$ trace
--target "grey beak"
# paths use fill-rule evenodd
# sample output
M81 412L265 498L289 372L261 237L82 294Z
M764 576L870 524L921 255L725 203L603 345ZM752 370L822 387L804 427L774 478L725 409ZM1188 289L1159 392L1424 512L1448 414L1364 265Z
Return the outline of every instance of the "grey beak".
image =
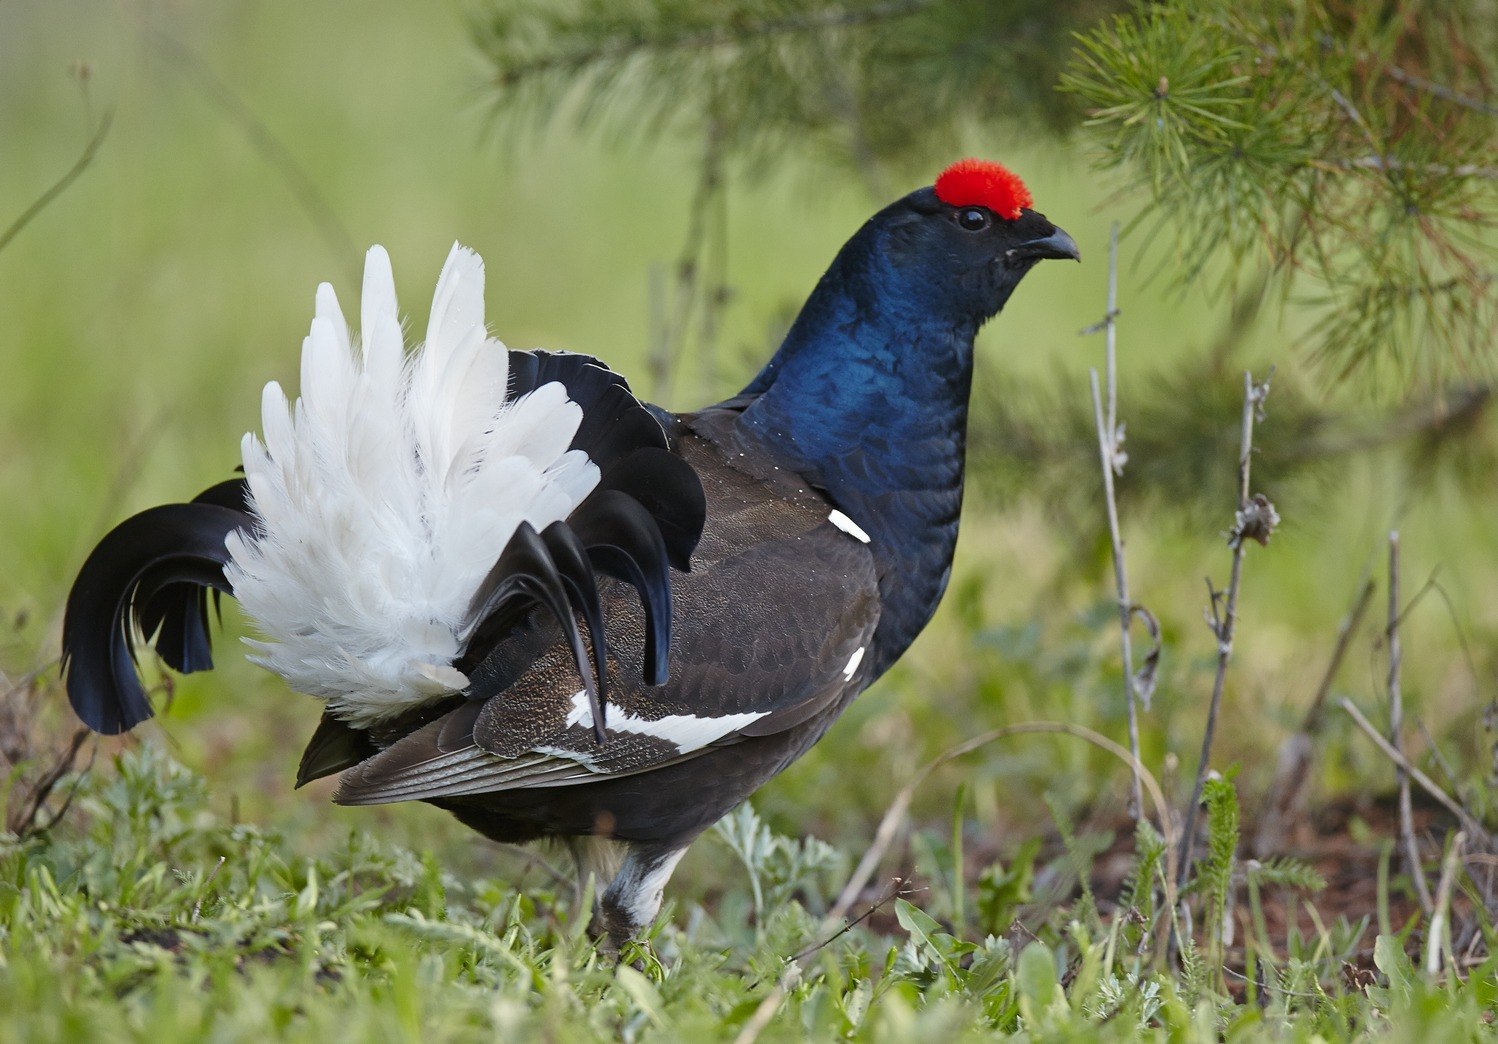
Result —
M1069 259L1080 261L1080 250L1070 235L1058 228L1054 228L1050 235L1021 244L1007 251L1007 256L1012 259Z

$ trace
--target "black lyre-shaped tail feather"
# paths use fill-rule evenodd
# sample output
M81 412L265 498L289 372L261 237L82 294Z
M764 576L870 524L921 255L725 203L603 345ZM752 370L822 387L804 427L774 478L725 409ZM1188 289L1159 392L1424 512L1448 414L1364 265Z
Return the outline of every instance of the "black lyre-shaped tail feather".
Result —
M80 720L99 733L116 734L129 730L153 714L136 669L135 635L137 626L172 668L189 673L212 665L207 628L207 593L229 590L222 571L230 556L224 543L231 532L252 525L251 516L212 495L223 487L215 487L194 503L164 505L139 513L116 526L88 556L69 594L63 629L63 662L69 699Z
M666 548L663 538L654 518L635 498L616 490L604 490L589 497L569 520L578 540L585 546L594 565L599 571L631 584L639 594L646 615L644 673L647 684L660 685L666 681L671 628L671 599Z
M583 450L600 469L600 484L568 518L539 532L522 525L469 607L474 624L462 660L471 666L482 662L535 605L545 606L560 624L573 651L592 712L595 735L602 742L606 710L605 625L600 607L595 571L632 585L638 593L646 617L643 673L648 685L666 682L671 632L670 568L686 571L705 522L706 504L700 480L688 463L670 450L666 431L647 407L631 393L626 380L590 356L566 353L510 352L510 397L525 394L546 383L561 382L584 415L570 448ZM593 654L589 657L576 621L581 618Z
M211 594L216 609L224 587L204 587L190 581L166 585L139 606L137 615L141 632L154 638L153 645L165 663L176 672L186 674L213 669L213 665L209 627L209 599ZM219 482L195 497L191 503L216 505L248 514L248 484L242 477Z
M603 639L596 587L591 581L582 588L590 594L574 597L579 588L576 576L566 580L553 557L551 548L529 523L522 522L476 593L467 616L476 623L466 645L471 657L472 650L493 648L538 604L554 617L567 637L593 713L597 741L603 741L603 696L600 690L603 676ZM591 661L576 622L577 615L584 615L594 653ZM569 567L576 564L565 551L563 557ZM589 600L594 611L587 614ZM555 523L548 531L563 524Z

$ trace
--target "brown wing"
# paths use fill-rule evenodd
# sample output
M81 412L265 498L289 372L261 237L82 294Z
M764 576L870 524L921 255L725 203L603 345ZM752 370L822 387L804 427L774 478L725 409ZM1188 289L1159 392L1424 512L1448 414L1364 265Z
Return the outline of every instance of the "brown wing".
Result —
M708 503L707 523L689 573L672 574L673 635L667 684L653 688L640 681L645 618L629 587L609 583L604 590L610 677L604 741L599 744L572 655L559 640L515 673L507 687L487 701L469 701L422 726L346 772L335 800L350 805L589 783L603 778L641 773L696 756L707 749L791 728L868 683L863 654L878 622L877 578L867 544L830 520L831 507L811 490L766 481L724 466L711 445L688 435L680 448L702 477Z

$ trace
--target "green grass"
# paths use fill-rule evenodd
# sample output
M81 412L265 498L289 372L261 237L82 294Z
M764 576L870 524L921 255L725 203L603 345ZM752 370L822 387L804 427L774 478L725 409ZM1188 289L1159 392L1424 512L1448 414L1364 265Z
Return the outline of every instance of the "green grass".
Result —
M352 307L358 259L322 231L288 181L156 34L183 40L299 165L355 245L386 244L412 328L420 329L438 266L455 238L487 258L491 325L508 343L594 351L634 378L645 372L649 272L681 249L696 143L670 140L623 148L568 128L495 130L458 4L331 3L183 6L62 0L0 7L0 226L72 165L100 111L116 119L94 165L0 254L0 671L12 679L54 660L62 597L88 547L128 512L188 496L229 473L267 379L292 384L316 282L328 278ZM814 750L755 797L757 811L779 835L826 838L832 854L805 872L748 865L719 837L704 838L681 864L644 972L617 971L592 954L576 898L526 857L490 846L429 807L333 808L326 783L291 791L296 756L320 709L242 661L231 608L216 673L178 680L139 745L107 740L74 813L40 838L0 841L0 1039L493 1036L494 1032L669 1039L733 1036L781 978L785 959L831 934L818 920L899 788L942 749L996 725L1046 718L1125 735L1105 551L1057 525L1049 504L984 498L969 501L951 593L926 635ZM1367 973L1377 928L1349 925L1255 940L1273 966L1262 1006L1232 981L1132 958L1105 895L1101 921L1074 895L1077 872L1117 828L1127 777L1112 757L1063 736L998 742L935 772L915 795L911 844L896 845L884 865L925 887L816 953L762 1039L858 1035L902 1040L1023 1028L1037 1036L1133 1035L1142 1017L1154 1033L1184 1040L1214 1027L1299 1039L1398 1025L1400 1036L1460 1040L1492 1006L1493 966L1468 967L1466 985L1439 986L1399 966L1392 941L1371 991L1348 983L1340 959ZM1289 491L1273 545L1251 548L1215 763L1235 775L1247 822L1317 683L1341 614L1395 521L1404 535L1407 592L1438 568L1449 604L1432 594L1404 622L1406 698L1482 811L1492 744L1481 718L1498 662L1498 544L1490 501L1445 481L1422 487L1394 453L1379 453ZM788 155L773 178L733 180L722 372L710 387L689 367L663 400L683 409L734 389L767 354L774 324L803 297L837 247L877 203L806 156ZM974 141L1025 174L1044 210L1082 243L1086 264L1040 267L981 340L979 385L1033 382L1081 401L1101 344L1075 335L1102 312L1106 226L1121 210L1089 172L1083 145ZM1167 646L1154 710L1144 717L1144 757L1179 806L1190 786L1215 647L1201 620L1204 575L1225 578L1230 508L1216 503L1189 524L1165 505L1125 512L1134 593L1161 617ZM1219 331L1223 302L1170 291L1143 260L1123 268L1121 413L1152 374L1186 371ZM1348 798L1365 819L1393 786L1390 765L1335 714L1316 763L1312 802ZM1293 307L1257 328L1240 357L1318 389ZM1384 656L1370 623L1333 686L1378 715ZM1324 393L1344 409L1370 408L1378 392L1351 384ZM88 107L67 69L78 58L91 64ZM1409 899L1397 868L1381 893L1385 904ZM42 725L60 734L61 698L53 691ZM1173 464L1136 459L1122 482ZM1424 742L1415 752L1443 782Z
M759 1040L967 1040L1015 1031L1032 1040L1313 1040L1392 1032L1392 1039L1475 1040L1485 1037L1498 997L1495 961L1470 970L1466 981L1443 986L1417 972L1392 936L1376 941L1377 982L1366 986L1349 979L1335 931L1233 990L1209 964L1180 976L1153 971L1125 918L1105 926L1081 906L1032 918L1025 932L985 932L980 922L1012 916L1026 890L996 877L974 889L974 921L959 929L924 912L929 896L894 899L883 931L860 927L829 941L816 916L843 861L824 845L776 838L747 810L701 842L722 860L741 853L758 895L750 898L743 875L714 903L678 899L645 948L631 948L619 965L597 954L586 933L585 907L565 885L533 877L523 890L455 873L431 854L386 844L362 829L314 853L277 832L226 820L212 811L207 782L148 745L85 780L66 827L0 849L0 1040L474 1040L489 1039L703 1040L735 1037L762 1011L773 1012Z

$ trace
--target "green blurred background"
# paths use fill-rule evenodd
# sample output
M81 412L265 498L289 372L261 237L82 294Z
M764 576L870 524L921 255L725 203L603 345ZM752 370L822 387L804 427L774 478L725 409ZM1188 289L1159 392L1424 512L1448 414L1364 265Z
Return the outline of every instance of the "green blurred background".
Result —
M328 279L352 311L364 247L388 247L409 329L420 330L439 265L455 239L486 259L490 328L512 347L546 346L596 353L647 390L651 272L674 261L686 232L698 144L666 135L624 141L607 119L583 132L568 118L525 124L495 116L465 3L166 3L53 1L0 4L0 226L7 224L72 166L104 113L114 121L91 166L0 253L0 609L6 620L0 666L12 676L54 660L62 597L85 553L112 523L149 505L189 497L237 464L239 436L258 425L259 387L273 378L293 388L315 284ZM928 633L821 745L756 799L778 829L858 844L896 789L919 764L954 741L1006 722L1052 717L1124 736L1110 576L1098 529L1069 530L1020 478L970 497L952 591ZM1268 549L1250 548L1217 763L1240 766L1248 793L1263 790L1278 743L1297 725L1329 654L1336 625L1364 574L1380 568L1383 536L1395 521L1403 531L1408 592L1436 570L1450 606L1433 594L1406 622L1406 696L1453 759L1480 769L1490 752L1480 720L1492 689L1497 612L1493 502L1447 480L1413 488L1393 451L1356 455L1276 493L1284 524ZM429 808L337 809L323 784L292 792L293 767L319 706L249 667L226 638L218 672L179 681L168 711L141 732L216 780L222 805L319 845L345 831L384 828L486 870L491 852ZM1089 168L1087 139L1015 134L1013 141L973 137L965 150L1002 160L1025 176L1041 208L1082 245L1084 265L1042 265L981 337L978 383L990 410L1043 394L1084 409L1087 367L1101 364L1102 340L1077 335L1103 313L1108 223L1132 213ZM727 303L715 378L687 366L659 399L684 410L734 391L773 350L775 336L847 235L879 204L861 180L830 173L817 154L788 147L760 178L732 177L727 195ZM1146 761L1189 786L1216 646L1201 618L1205 575L1225 586L1232 504L1140 505L1125 516L1135 595L1160 615L1167 639L1159 695L1144 721ZM1070 806L1117 811L1125 788L1117 764L1071 741L1028 738L988 750L926 784L917 811L944 821L960 784L982 837L1001 850L1046 823L1045 793ZM1121 416L1140 382L1188 373L1228 323L1226 301L1171 288L1126 238L1121 280ZM1330 391L1299 346L1306 318L1290 306L1259 324L1234 357L1354 413L1382 393L1358 383ZM1387 765L1335 720L1317 779L1322 795L1389 788ZM1371 707L1381 700L1382 657L1365 631L1335 686ZM1240 378L1233 370L1203 432L1232 441ZM707 847L688 860L687 878L710 882L723 852ZM1175 464L1135 457L1125 484ZM1103 512L1097 483L1073 492ZM1005 445L986 440L982 450L1002 467ZM928 178L956 156L931 155Z

